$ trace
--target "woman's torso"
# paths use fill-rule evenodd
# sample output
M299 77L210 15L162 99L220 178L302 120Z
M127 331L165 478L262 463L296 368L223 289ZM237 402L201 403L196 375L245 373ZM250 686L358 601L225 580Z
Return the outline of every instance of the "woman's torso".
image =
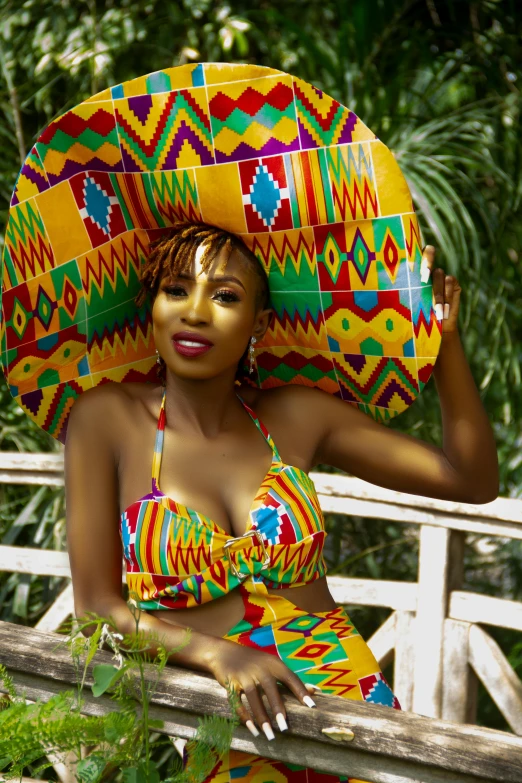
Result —
M163 493L178 502L207 516L232 536L241 536L245 531L252 501L271 463L272 455L266 441L237 401L218 437L212 439L185 434L167 423L164 435L160 485ZM118 426L119 462L118 468L120 513L149 492L156 430L163 388L141 384L121 384L121 419ZM316 436L313 426L294 426L273 393L242 386L240 396L256 413L270 432L283 462L307 472L312 468ZM198 631L221 637L241 619L244 609L240 591L236 589L220 598L191 608L148 610L149 614L174 624L187 625ZM289 600L301 609L314 613L336 608L324 576L310 583L292 587ZM282 595L281 589L267 588L269 593ZM183 430L183 423L177 422L179 429Z

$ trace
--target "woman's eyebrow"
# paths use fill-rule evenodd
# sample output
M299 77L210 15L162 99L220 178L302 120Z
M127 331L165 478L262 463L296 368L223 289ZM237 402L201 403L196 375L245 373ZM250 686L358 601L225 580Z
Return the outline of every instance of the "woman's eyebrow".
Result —
M239 279L233 276L219 276L214 276L207 278L212 282L233 282L239 285L246 291L245 287ZM194 276L189 274L185 272L183 272L177 275L178 279L186 279L191 281L195 280Z

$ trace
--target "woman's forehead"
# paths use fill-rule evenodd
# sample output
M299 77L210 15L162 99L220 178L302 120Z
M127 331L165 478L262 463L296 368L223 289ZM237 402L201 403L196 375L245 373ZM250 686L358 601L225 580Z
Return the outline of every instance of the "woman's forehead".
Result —
M252 273L251 264L243 253L237 248L233 247L229 253L225 248L221 249L211 263L207 271L204 270L202 261L206 246L205 242L197 246L193 261L183 270L183 274L193 277L212 277L224 275L233 275L245 283L252 277ZM163 271L162 280L165 280L177 276L171 269L167 268Z

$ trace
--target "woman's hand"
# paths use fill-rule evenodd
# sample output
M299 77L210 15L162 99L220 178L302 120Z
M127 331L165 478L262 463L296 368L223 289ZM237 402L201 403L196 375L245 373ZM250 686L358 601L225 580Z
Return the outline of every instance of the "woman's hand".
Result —
M259 734L248 711L241 702L241 691L245 694L256 722L263 730L268 739L274 739L269 717L262 699L262 691L266 694L272 712L281 731L286 730L286 713L282 697L276 681L282 682L293 692L301 703L311 707L316 707L307 690L313 691L313 687L305 685L277 656L227 641L224 645L218 645L209 666L209 671L223 687L233 689L239 697L238 715L240 719L249 729L255 737Z
M443 268L439 267L435 268L435 247L428 245L424 248L421 266L421 279L426 283L430 273L432 274L433 295L438 318L442 318L443 330L443 335L458 331L458 316L461 288L459 282L454 276L446 275Z

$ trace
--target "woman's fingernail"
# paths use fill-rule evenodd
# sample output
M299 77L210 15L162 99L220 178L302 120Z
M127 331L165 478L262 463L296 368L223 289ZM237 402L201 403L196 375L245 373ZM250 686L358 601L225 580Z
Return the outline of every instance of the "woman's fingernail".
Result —
M259 732L255 726L252 720L248 720L245 724L250 731L253 735L255 737L259 736Z
M449 317L449 313L450 307L449 303L445 303L444 306L444 319L448 319Z
M442 303L436 303L435 305L435 309L437 320L441 321L443 318L443 307Z
M425 283L429 281L430 271L427 259L424 255L422 258L420 270L421 274L421 282Z
M280 731L284 731L288 729L288 726L285 719L283 714L281 713L277 713L275 717L278 724Z
M312 707L316 707L316 705L312 698L308 695L307 695L303 697L303 701L307 706Z
M304 683L306 687L308 687L314 689L314 690L322 692L321 688L318 686L312 683Z
M268 740L272 740L276 738L273 731L269 723L265 721L262 725L263 730Z

